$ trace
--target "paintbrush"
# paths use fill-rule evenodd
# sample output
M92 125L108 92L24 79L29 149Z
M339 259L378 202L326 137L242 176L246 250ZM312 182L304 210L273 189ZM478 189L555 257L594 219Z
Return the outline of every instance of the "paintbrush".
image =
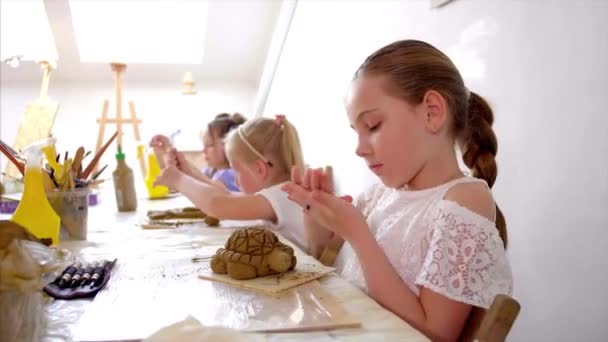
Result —
M101 173L109 166L107 164L103 166L99 171L92 175L91 180L94 181L98 178Z
M0 140L0 145L1 145L10 153L17 159L21 161L24 161L23 157L9 145Z
M76 176L76 178L81 178L81 174L80 173L81 169L81 165L84 155L85 151L83 147L81 146L76 151L72 166L72 170Z
M5 148L7 146L3 143L1 144L0 145L0 150L15 166L22 175L24 175L25 168L24 163L19 161L9 150Z
M117 136L119 132L116 132L101 148L95 155L92 160L82 173L82 178L86 179L91 173L94 169L102 155Z

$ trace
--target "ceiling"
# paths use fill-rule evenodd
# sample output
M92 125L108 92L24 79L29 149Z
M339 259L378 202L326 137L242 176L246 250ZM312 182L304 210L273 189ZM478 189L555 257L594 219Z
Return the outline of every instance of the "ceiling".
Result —
M203 64L182 65L170 64L129 64L125 76L126 81L174 81L182 78L185 72L190 71L196 81L209 82L227 82L254 87L258 86L282 2L281 0L209 0L207 19L207 37L201 37L201 44L205 44L205 52ZM113 75L108 64L100 63L81 63L79 57L68 0L44 0L46 10L55 40L59 58L57 68L52 75L52 80L73 81L112 81ZM42 75L40 67L33 62L24 61L19 68L13 68L2 62L0 77L2 82L26 81L39 81Z

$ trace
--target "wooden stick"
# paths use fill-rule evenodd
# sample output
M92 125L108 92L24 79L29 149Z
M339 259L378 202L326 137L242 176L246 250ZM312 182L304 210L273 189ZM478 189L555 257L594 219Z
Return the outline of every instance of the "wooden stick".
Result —
M145 177L147 172L146 162L145 159L144 146L141 144L137 146L137 157L139 161L140 168L143 176Z
M109 105L109 100L105 99L103 103L102 114L100 121L98 119L99 125L99 130L98 134L96 147L95 152L99 151L102 145L104 137L105 129L105 125L107 120L107 116Z
M130 119L121 119L122 124L123 123L132 124L140 124L143 122L139 119L134 119L136 120ZM103 121L107 124L117 123L118 122L116 118L108 118ZM100 119L96 119L97 123L99 123L103 120Z
M12 162L22 175L24 175L25 168L24 164L20 162L5 148L3 144L0 144L0 151Z
M144 178L146 174L146 164L143 151L143 145L141 144L141 140L139 128L139 124L141 123L141 120L137 119L136 114L134 102L130 100L129 105L131 117L131 122L133 126L135 137L138 144L137 149L138 147L138 157L141 171Z
M139 127L140 122L141 124L141 120L137 119L135 109L134 102L130 100L129 105L131 117L131 122L133 126L136 141L139 142L141 141Z
M111 67L115 74L115 84L116 118L116 122L118 134L118 145L122 146L122 100L122 78L121 74L126 69L126 65L121 63L111 63Z
M21 159L18 152L14 150L11 146L5 143L0 139L0 145L1 145L11 154L17 158Z
M72 167L72 169L75 174L77 178L80 178L81 176L79 172L81 169L81 165L84 155L85 152L84 147L80 146L77 150L74 159Z
M43 75L40 93L40 99L46 99L47 97L48 88L50 79L50 75L53 68L49 62L47 61L42 61L38 63L40 64L43 71Z
M105 151L113 141L118 135L117 131L95 155L92 160L82 173L82 178L84 179L88 178L88 177L96 166L99 160Z

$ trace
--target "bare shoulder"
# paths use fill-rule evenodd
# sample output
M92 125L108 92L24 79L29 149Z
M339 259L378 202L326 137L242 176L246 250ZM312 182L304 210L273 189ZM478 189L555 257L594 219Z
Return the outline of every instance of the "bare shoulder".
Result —
M444 198L457 203L461 206L489 219L490 221L494 221L495 213L495 203L490 189L484 184L475 182L476 183L462 183L454 186L448 190Z

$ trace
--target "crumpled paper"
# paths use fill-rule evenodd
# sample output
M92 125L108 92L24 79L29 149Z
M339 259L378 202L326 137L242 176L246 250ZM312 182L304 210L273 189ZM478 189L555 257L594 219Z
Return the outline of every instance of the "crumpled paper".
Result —
M43 307L45 300L41 291L43 284L42 274L57 267L58 263L57 251L42 244L22 227L10 221L0 221L0 318L0 338L3 342L36 341L40 340L46 326Z
M192 341L237 342L245 341L250 342L263 342L267 340L264 335L252 333L245 333L230 329L217 327L205 327L197 320L189 315L186 319L163 328L144 340L144 342L166 342L181 341L185 342Z

